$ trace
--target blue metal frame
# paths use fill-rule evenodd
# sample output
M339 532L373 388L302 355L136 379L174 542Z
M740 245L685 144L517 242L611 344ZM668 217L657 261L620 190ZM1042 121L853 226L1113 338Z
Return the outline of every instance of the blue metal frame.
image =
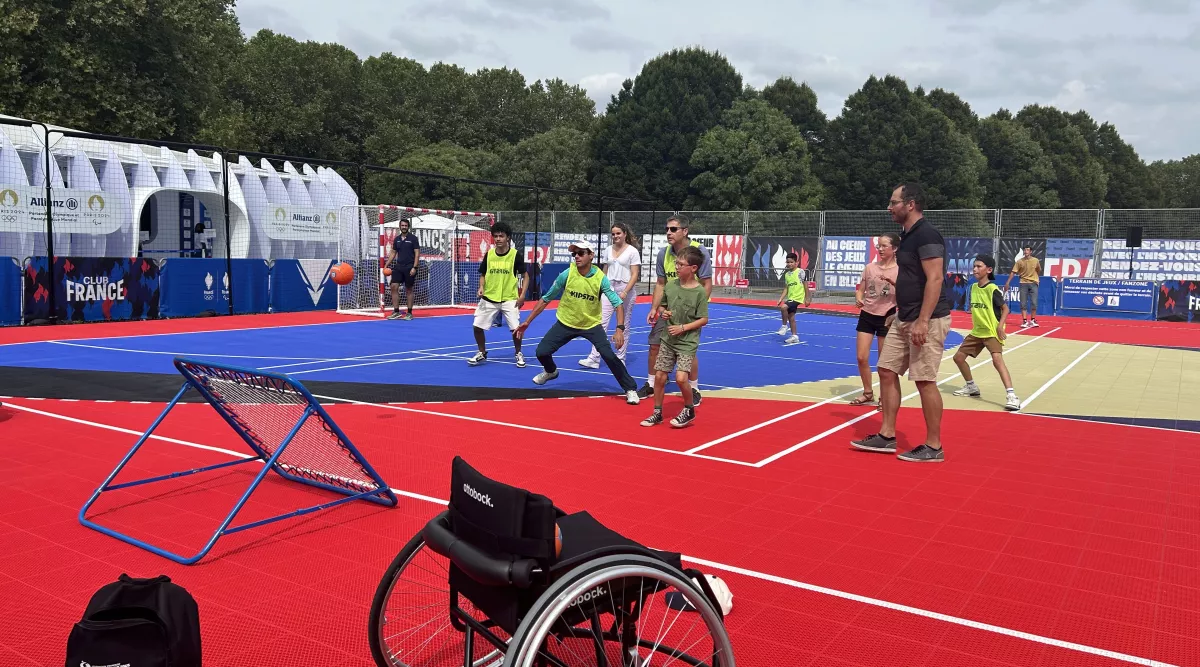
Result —
M361 499L387 506L394 506L399 503L394 493L306 388L285 375L177 357L173 363L186 380L175 396L79 511L79 521L83 525L181 564L190 565L204 558L221 536ZM98 524L86 518L86 513L103 492L140 485L246 463L259 460L264 463L250 485L204 547L192 557L183 556ZM190 387L196 389L256 454L244 459L118 484L111 483L175 406ZM273 385L294 391L308 402L304 412L272 455L268 456L260 443L239 425L222 400L213 395L187 366L194 365L235 373L244 373L255 379L269 379ZM320 419L340 441L376 484L376 488L356 494L344 488L292 475L276 462L304 424L313 417ZM342 494L344 498L233 527L229 525L267 474L271 469L286 479Z

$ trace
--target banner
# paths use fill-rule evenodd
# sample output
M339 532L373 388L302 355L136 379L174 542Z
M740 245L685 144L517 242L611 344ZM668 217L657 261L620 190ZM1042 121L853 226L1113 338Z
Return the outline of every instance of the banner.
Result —
M163 261L160 274L161 296L161 312L164 317L183 317L200 315L211 312L220 315L228 314L231 283L236 314L269 312L269 268L265 259L235 259L230 262L233 270L232 279L225 259L170 258Z
M1162 282L1158 291L1158 305L1156 316L1158 320L1163 321L1200 323L1200 281L1187 280L1187 281L1170 280Z
M125 218L120 207L110 206L106 199L107 194L101 191L56 188L51 190L51 197L54 232L59 233L105 235L119 230ZM40 187L0 185L0 231L28 233L44 233L46 229L46 189Z
M1124 239L1105 239L1103 243L1101 278L1162 281L1173 280L1177 281L1200 280L1200 240L1143 239L1143 247L1133 249L1127 248Z
M17 325L22 323L22 273L20 263L16 258L8 257L0 257L0 325Z
M159 317L159 302L160 296L158 266L153 260L137 258L86 258L60 257L55 259L52 280L46 257L33 257L29 262L24 273L25 291L25 321L49 319L49 290L53 284L56 315L60 321L82 322L151 319Z
M272 312L286 312L336 309L338 286L330 279L330 270L337 260L329 259L277 259L271 264L269 293Z
M1047 238L1000 238L999 243L996 271L997 278L1003 274L1011 274L1016 262L1024 257L1023 249L1027 246L1031 247L1033 256L1037 258L1042 268L1042 276L1046 275L1047 257Z
M548 232L539 232L535 234L532 232L524 232L524 250L525 260L527 265L532 263L545 264L550 262L551 256L551 249L553 245L553 234Z
M276 240L301 241L311 241L337 243L339 239L339 224L336 210L272 203L268 201L263 218L265 231L270 238Z
M715 240L715 246L712 252L713 276L713 286L733 286L740 277L741 269L742 255L745 237L741 235L718 235Z
M821 256L821 287L825 289L851 290L855 289L867 264L871 261L873 256L877 256L872 237L825 236Z
M1059 289L1058 280L1052 277L1042 276L1039 281L1039 285L1036 308L1038 314L1045 315L1054 315L1059 307L1057 297ZM1012 313L1017 314L1021 312L1019 279L1013 278L1010 286L1005 290L1004 285L1011 274L997 275L997 284L1004 291L1006 300ZM974 277L970 276L970 282L975 282Z
M947 256L946 274L960 274L964 276L971 276L975 258L981 254L992 254L994 242L992 238L976 237L945 237ZM997 271L1001 271L1001 266L996 266ZM1004 263L997 258L998 265Z
M746 260L745 274L747 279L756 280L781 280L786 268L786 255L794 251L799 257L798 267L803 271L803 278L807 281L813 280L815 271L818 245L818 237L776 236L750 236L746 239L745 262Z
M1065 311L1071 310L1152 315L1157 301L1155 283L1148 281L1139 281L1065 278L1061 280L1060 293L1060 310Z
M1095 255L1095 239L1081 238L1051 238L1046 240L1046 257L1044 263L1044 275L1059 278L1073 278L1092 277L1093 273L1092 263Z

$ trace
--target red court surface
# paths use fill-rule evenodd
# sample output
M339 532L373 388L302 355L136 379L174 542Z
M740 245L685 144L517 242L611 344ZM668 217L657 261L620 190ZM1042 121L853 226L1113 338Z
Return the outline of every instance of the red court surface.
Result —
M768 407L758 401L706 398L697 427L676 433L678 447L651 449L628 446L648 441L636 424L646 410L611 398L420 405L420 409L532 424L548 430L532 431L403 409L409 406L333 405L327 410L393 488L429 498L404 497L397 509L354 503L226 537L197 566L180 566L79 525L77 510L163 406L7 398L0 449L7 472L0 480L0 598L11 601L0 612L0 665L61 665L66 636L93 591L125 571L137 577L166 573L193 592L200 604L207 665L370 665L366 625L371 595L389 560L448 495L450 460L457 453L490 476L546 494L567 511L587 509L603 522L651 547L682 551L694 566L725 578L735 597L727 623L740 665L1200 665L1200 434L970 411L945 412L947 464L920 466L848 449L848 440L869 433L879 422L872 416L758 468L677 453L804 404ZM199 548L254 472L235 468L109 494L88 514L97 521L177 549ZM151 441L126 476L156 474L230 460L231 454L195 445L247 451L207 405L186 405L173 412L158 434L183 442ZM765 429L782 450L865 411L831 404ZM239 522L315 503L325 493L273 480L252 497ZM768 440L747 434L703 451L751 463L770 453ZM903 408L900 417L900 442L910 447L924 437L918 408ZM629 445L572 436L595 435Z

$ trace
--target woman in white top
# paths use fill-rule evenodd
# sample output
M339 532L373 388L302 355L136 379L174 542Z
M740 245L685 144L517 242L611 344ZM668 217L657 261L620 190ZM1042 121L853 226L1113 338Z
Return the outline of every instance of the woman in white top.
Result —
M603 249L601 261L602 270L626 307L624 309L624 321L617 326L625 330L631 325L634 301L637 297L637 284L640 273L641 255L631 228L625 222L617 222L610 230L611 244ZM580 360L579 365L589 368L599 368L600 353L593 347L588 357ZM613 311L613 306L606 300L602 299L602 326L607 330ZM631 336L626 333L621 347L616 352L619 359L624 363Z

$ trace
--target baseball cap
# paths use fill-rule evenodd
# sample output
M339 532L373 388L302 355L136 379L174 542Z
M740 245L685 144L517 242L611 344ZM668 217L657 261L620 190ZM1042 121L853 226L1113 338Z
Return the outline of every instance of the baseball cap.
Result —
M569 250L573 251L577 250L585 250L594 253L596 252L592 244L586 240L579 240L571 243L569 246Z

